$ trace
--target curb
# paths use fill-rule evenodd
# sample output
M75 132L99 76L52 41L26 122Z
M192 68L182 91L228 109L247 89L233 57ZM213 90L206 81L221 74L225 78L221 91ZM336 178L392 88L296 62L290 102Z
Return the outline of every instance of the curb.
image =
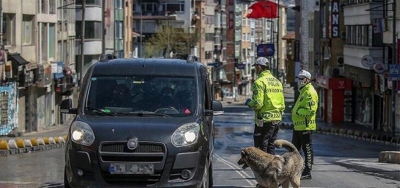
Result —
M400 137L393 137L388 135L378 134L374 134L366 132L362 132L357 130L353 130L334 128L324 128L318 127L316 131L317 133L324 134L329 134L341 136L365 141L374 142L387 145L400 146ZM382 151L379 155L379 162L392 163L396 164L400 164L400 151ZM285 122L287 123L282 123L280 127L284 129L288 129L292 130L294 125L292 124L294 123L289 123Z
M57 136L53 137L36 137L28 139L17 138L17 139L0 140L0 156L5 156L19 154L24 153L28 153L32 151L41 151L58 148L63 147L65 146L66 138L66 136Z
M393 137L388 135L378 134L374 134L366 132L362 132L357 130L346 129L340 128L324 128L318 127L316 131L317 133L324 134L329 134L347 137L362 140L373 142L375 142L389 145L400 146L400 137ZM293 123L292 123L285 122L280 125L281 128L286 129L292 129L293 127Z

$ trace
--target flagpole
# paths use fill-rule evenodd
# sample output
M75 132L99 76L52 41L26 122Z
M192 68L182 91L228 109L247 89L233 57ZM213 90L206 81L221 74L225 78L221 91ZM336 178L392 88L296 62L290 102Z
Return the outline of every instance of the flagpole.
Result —
M280 20L281 22L280 17L280 0L278 0L277 11L277 44L278 46L276 51L277 55L277 60L276 75L279 80L279 69L280 53L279 55L280 51L280 44L279 46L280 42L279 43L280 39Z

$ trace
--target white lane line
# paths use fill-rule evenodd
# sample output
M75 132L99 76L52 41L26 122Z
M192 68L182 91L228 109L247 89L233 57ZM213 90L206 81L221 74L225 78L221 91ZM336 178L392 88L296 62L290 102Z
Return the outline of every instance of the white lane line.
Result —
M251 176L246 173L247 172L241 171L243 170L232 163L224 159L216 154L213 155L216 157L217 161L218 160L230 167L232 169L248 182L251 185L249 186L254 186L258 183L254 180L250 180L247 178L252 178Z
M0 181L0 184L16 184L25 185L36 184L40 184L42 183L36 182L27 182L13 181Z

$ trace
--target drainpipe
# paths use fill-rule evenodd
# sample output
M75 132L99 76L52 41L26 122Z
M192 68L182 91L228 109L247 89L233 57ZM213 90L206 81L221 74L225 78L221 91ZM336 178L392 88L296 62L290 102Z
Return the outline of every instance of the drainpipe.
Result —
M398 61L396 57L397 55L396 51L397 49L397 41L396 22L396 0L394 0L392 4L393 10L393 23L392 21L393 27L393 36L392 55L392 64L397 64L397 60ZM397 86L397 81L392 81L392 124L393 136L396 136L396 130L395 132L396 125L395 127L396 115L396 107L395 102L396 104Z

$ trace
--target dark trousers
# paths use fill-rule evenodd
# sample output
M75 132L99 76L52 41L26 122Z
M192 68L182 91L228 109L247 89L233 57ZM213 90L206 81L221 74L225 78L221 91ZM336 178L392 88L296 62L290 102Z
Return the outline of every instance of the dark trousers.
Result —
M275 125L272 125L272 122L263 122L263 127L259 127L255 125L254 133L253 138L254 136L254 147L256 147L264 151L273 155L275 155L275 150L274 141L276 140L278 131L279 131L279 124Z
M312 132L310 131L293 131L292 140L292 142L299 152L303 151L304 156L305 160L305 165L304 172L308 173L309 172L312 170L313 158L313 149L312 136Z

